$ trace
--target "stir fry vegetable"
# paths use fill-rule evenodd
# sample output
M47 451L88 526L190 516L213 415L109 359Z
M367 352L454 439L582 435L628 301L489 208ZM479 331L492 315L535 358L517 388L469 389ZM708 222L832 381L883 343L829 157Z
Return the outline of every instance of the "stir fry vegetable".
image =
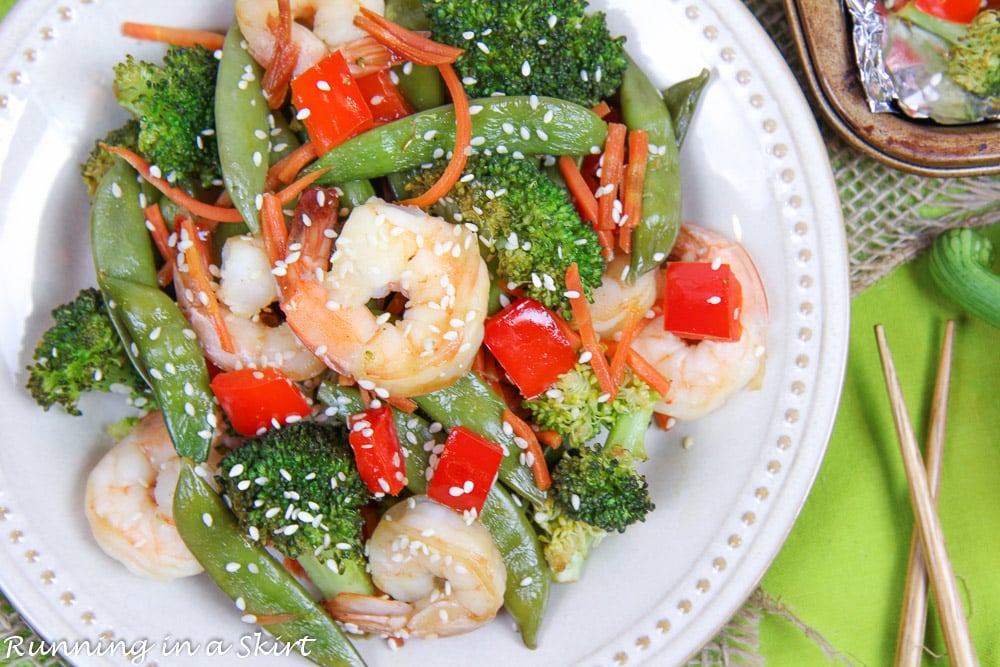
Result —
M651 481L642 474L647 430L670 419L673 359L639 355L636 344L673 336L685 352L709 342L741 350L760 341L743 336L745 318L763 319L751 268L690 258L735 250L681 227L679 153L707 73L660 93L587 5L536 0L495 7L462 0L389 0L385 16L360 8L354 18L355 35L335 40L318 17L307 29L287 0L260 14L241 1L226 35L131 24L129 35L172 41L162 66L126 58L117 69L117 98L136 117L100 141L81 172L93 195L92 242L97 284L81 313L66 306L42 341L30 388L45 408L58 401L72 414L80 394L127 382L137 408L162 410L179 473L170 509L180 543L249 619L323 666L363 665L345 630L393 638L443 637L476 629L507 609L528 648L537 647L552 583L579 581L592 548L652 512ZM60 345L59 355L95 378L84 383L40 351ZM763 355L735 356L730 374L755 375ZM65 335L67 325L86 320L99 334L86 339ZM515 41L517 49L490 51L493 39ZM205 43L218 50L207 68Z

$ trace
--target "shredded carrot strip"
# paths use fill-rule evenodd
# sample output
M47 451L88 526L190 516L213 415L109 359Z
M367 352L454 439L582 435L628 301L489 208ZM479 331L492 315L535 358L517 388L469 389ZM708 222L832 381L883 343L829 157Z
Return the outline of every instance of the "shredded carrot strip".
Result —
M526 442L526 453L529 465L533 473L537 487L543 491L551 487L551 479L541 446L533 429L510 409L504 409L502 420L510 425L515 436L522 439Z
M243 222L243 218L236 209L216 206L199 201L182 190L171 185L163 178L152 175L150 164L139 155L122 147L108 145L101 143L103 148L121 157L135 169L144 179L155 187L169 199L198 217L213 221L230 223Z
M277 625L291 622L302 618L304 614L280 613L275 614L254 614L255 622L259 623L264 626L269 625Z
M301 170L318 157L315 144L308 140L269 168L265 189L274 190L281 184L286 184L292 182Z
M218 335L220 347L225 351L231 353L235 350L233 340L223 317L218 301L212 288L207 266L209 261L204 252L204 244L200 241L197 229L190 218L185 216L180 221L182 231L187 235L190 245L184 253L186 271L189 276L193 286L197 291L195 298L204 306L207 315ZM181 271L180 265L176 270Z
M343 374L338 374L337 382L338 386L353 386L356 384L356 380L350 376Z
M599 229L615 229L617 225L613 217L614 203L617 197L619 187L623 176L627 129L625 125L620 123L609 123L607 136L601 170L600 184L597 192L598 210L598 216L597 225Z
M640 128L629 132L628 149L628 161L623 180L623 222L619 231L619 245L623 252L627 253L631 252L633 231L640 224L642 215L644 186L648 157L648 133Z
M640 329L644 314L633 308L627 314L620 338L617 342L617 346L612 356L610 370L612 377L617 385L622 384L628 353L632 343Z
M169 240L170 233L167 227L158 204L151 204L143 209L146 219L146 225L149 230L154 243L165 262L157 273L157 283L164 287L172 282L175 253L174 249L170 247Z
M282 206L288 205L305 190L317 180L317 179L329 169L321 169L307 175L290 184L280 191L274 194Z
M366 410L370 408L372 403L372 399L371 392L363 388L359 387L358 389L363 408Z
M267 16L267 25L274 39L273 55L265 71L261 83L264 94L268 101L269 108L277 109L285 100L299 55L299 46L291 38L293 19L289 0L278 0L278 16L271 15Z
M570 192L583 214L584 220L592 225L597 224L598 216L598 203L583 177L579 167L572 156L559 156L558 163L561 173L566 182Z
M471 144L472 125L469 102L461 82L450 63L437 66L451 95L456 117L456 133L453 153L448 165L437 181L421 195L400 202L422 208L432 205L448 193L460 178L467 161L467 151Z
M669 430L672 426L672 418L668 415L658 412L654 412L654 419L657 425L663 430Z
M609 229L596 229L597 236L602 248L602 253L604 258L609 261L614 257L615 237L614 231Z
M608 116L611 112L611 108L606 101L602 100L596 105L591 109L598 117L604 118Z
M261 209L261 236L271 265L278 261L284 261L287 255L288 241L288 232L280 202L274 194L265 192ZM289 272L282 275L275 275L275 279L278 285L283 300L288 297L295 284L293 273Z
M453 63L465 50L436 42L418 33L407 29L362 6L359 13L354 19L354 25L364 30L381 43L404 58L417 64L439 66Z
M562 446L562 435L555 430L538 430L536 434L540 443L550 448L556 449Z
M665 397L669 391L671 385L670 381L651 364L630 346L627 350L627 362L629 366L640 378L661 395L661 397Z
M577 265L572 263L566 273L565 280L574 321L579 332L583 348L591 354L590 362L602 391L609 396L609 400L613 399L617 393L617 387L613 380L604 350L593 327L593 323Z
M122 34L127 37L139 39L166 43L178 46L189 47L199 45L209 50L215 51L223 47L225 36L219 33L206 31L125 21L122 25Z
M169 246L169 237L170 233L158 204L152 204L147 206L143 209L151 236L162 258L168 262L172 262L176 254L174 249Z
M409 398L403 397L389 397L387 400L388 403L398 410L408 414L412 414L417 410L417 406L416 402Z

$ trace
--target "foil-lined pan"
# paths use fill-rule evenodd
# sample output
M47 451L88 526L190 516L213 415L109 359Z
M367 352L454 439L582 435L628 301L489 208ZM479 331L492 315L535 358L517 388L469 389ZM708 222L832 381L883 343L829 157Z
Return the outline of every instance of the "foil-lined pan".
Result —
M896 63L896 54L886 48L886 22L876 20L885 9L882 0L783 0L794 43L802 64L803 81L818 116L851 146L887 165L916 174L945 177L1000 174L1000 125L993 115L984 116L985 120L937 121L929 116L908 115L900 105L900 91L905 104L916 109L927 107L941 88L933 73L918 74L914 71L902 72L894 78L886 65ZM862 67L858 62L857 38L861 38L871 60L871 66ZM856 30L854 10L861 8L865 24ZM942 119L954 116L953 112L941 113Z
M928 119L941 124L958 124L978 122L1000 118L995 102L973 94L952 81L947 72L948 44L942 39L898 16L881 0L845 0L852 24L852 36L859 76L867 96L869 107L873 113L902 113L911 118Z

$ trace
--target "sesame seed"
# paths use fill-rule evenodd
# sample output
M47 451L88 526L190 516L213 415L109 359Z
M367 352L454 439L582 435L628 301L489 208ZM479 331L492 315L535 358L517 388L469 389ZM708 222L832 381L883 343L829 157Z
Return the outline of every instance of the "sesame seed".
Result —
M214 520L211 514L207 513L202 513L202 520L203 524L207 527L212 527Z
M526 77L530 76L531 72L531 65L526 59L522 64L521 70L522 76Z

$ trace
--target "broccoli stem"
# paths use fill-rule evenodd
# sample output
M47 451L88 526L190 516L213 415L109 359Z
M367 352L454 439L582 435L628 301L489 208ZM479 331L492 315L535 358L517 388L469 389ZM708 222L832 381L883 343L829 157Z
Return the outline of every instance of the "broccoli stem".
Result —
M319 589L325 599L332 600L340 593L347 592L369 595L374 594L374 589L368 574L360 564L353 562L344 562L339 572L334 570L311 554L303 554L296 559L314 585Z
M605 447L605 452L618 458L625 451L637 461L642 461L648 458L645 449L645 439L653 413L653 406L651 405L634 411L622 414L615 422L609 432Z

